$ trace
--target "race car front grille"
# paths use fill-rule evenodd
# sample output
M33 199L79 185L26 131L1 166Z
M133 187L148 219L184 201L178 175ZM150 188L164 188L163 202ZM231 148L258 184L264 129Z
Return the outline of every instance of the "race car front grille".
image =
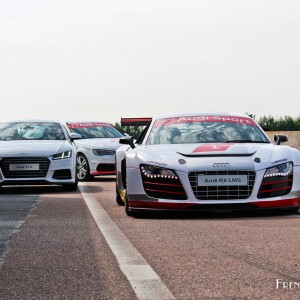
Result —
M254 184L255 178L255 172L247 171L208 171L204 172L193 172L189 173L189 178L192 189L196 198L200 200L224 200L241 199L245 199L249 198L252 192ZM198 175L208 175L215 176L216 179L218 176L243 175L247 175L247 185L224 185L210 186L198 185Z
M45 157L32 157L16 158L3 158L0 163L0 167L5 178L13 179L14 178L36 178L46 177L50 163L49 159Z

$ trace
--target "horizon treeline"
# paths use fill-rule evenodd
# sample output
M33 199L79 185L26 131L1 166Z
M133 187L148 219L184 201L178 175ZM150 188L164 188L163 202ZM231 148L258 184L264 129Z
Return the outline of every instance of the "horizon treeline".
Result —
M270 115L268 116L264 116L257 118L255 116L253 117L258 124L265 130L270 131L299 131L300 129L300 116L295 118L291 117L292 116L274 117Z

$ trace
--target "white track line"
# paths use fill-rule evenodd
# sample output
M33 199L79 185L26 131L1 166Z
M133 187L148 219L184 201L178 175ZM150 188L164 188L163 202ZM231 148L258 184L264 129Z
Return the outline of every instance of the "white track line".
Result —
M156 272L151 267L129 240L105 211L97 199L90 194L86 185L81 182L79 186L82 195L91 213L99 228L116 258L120 268L127 278L138 298L139 299L176 299L162 281Z

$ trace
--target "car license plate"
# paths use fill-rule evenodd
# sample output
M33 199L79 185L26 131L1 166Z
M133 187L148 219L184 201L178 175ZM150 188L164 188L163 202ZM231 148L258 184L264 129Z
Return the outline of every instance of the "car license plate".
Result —
M39 169L39 164L10 164L9 166L9 170L12 171L38 171Z
M246 175L200 175L199 173L198 178L198 186L244 186L248 185L248 176Z

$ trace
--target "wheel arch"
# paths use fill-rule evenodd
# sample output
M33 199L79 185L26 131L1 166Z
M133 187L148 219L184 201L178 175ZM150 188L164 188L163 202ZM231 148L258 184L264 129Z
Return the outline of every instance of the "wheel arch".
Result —
M125 190L127 187L126 172L126 157L124 157L124 158L121 162L121 175L122 185Z

